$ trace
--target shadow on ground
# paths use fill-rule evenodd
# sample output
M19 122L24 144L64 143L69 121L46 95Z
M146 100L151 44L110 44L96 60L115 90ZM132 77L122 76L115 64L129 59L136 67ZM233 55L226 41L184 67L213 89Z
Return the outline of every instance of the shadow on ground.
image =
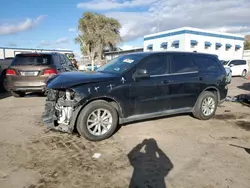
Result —
M247 148L240 146L232 144L229 145L231 146L243 149L249 154L250 154L250 148Z
M248 121L239 121L235 122L236 125L243 129L247 131L250 131L250 122Z
M169 158L165 155L163 151L159 148L155 139L145 139L143 142L134 147L128 155L129 160L134 169L129 188L153 187L162 188L166 188L165 182L164 179L169 173L173 168L173 165Z
M24 97L24 98L37 97L47 97L43 94L38 92L39 93L27 93ZM12 96L10 92L9 92L3 91L5 92L0 92L0 100L6 98L11 97Z
M236 87L238 88L246 91L250 91L250 83L244 83L241 85Z
M12 95L8 92L0 92L0 100L11 96Z

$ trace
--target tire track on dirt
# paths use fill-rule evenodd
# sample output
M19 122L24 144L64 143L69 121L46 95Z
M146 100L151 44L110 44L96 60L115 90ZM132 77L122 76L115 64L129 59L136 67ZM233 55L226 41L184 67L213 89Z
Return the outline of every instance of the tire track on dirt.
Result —
M34 184L29 186L33 188L58 187L71 187L75 188L80 187L127 187L127 185L121 185L121 182L129 182L121 173L126 170L130 165L127 159L125 152L115 140L114 138L100 142L95 142L97 143L87 141L74 135L63 134L59 133L47 133L49 134L32 140L28 143L23 143L20 148L25 159L18 162L25 168L38 172L41 178ZM92 156L95 152L99 152L103 155L98 159L93 159Z

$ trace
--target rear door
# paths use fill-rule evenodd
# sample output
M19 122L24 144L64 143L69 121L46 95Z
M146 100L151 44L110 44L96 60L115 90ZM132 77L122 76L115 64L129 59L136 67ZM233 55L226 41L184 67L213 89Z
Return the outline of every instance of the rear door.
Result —
M197 97L201 90L202 79L199 70L198 66L195 62L192 56L193 55L185 54L174 54L171 59L170 74L168 77L169 83L169 95L171 103L171 109L178 109L182 108L193 107L196 101Z
M246 70L248 71L248 66L246 61L244 60L238 60L239 70L240 68L239 72L240 70L240 75L242 75L243 71Z
M167 56L163 55L156 54L150 56L138 65L137 69L145 69L149 72L150 77L143 79L135 80L131 83L130 92L130 99L134 105L134 110L133 114L143 114L150 113L159 112L163 110L168 110L170 106L170 103L168 95L168 83L164 81L166 80L166 76L169 71L169 64Z

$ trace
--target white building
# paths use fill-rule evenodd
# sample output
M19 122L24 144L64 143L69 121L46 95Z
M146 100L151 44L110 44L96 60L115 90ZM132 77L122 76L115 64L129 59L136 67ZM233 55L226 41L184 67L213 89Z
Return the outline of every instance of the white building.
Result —
M214 54L218 55L219 59L223 60L236 59L243 59L244 37L243 35L239 35L226 33L215 32L204 30L188 27L180 28L157 33L144 36L144 51L190 51L190 52L194 51L198 52Z
M22 53L27 52L25 53L34 52L51 52L68 53L73 53L73 51L69 50L65 50L43 49L24 48L14 48L4 47L0 47L0 59L3 59L11 57L15 57L16 54Z
M244 54L243 59L248 61L250 64L250 50L244 50Z

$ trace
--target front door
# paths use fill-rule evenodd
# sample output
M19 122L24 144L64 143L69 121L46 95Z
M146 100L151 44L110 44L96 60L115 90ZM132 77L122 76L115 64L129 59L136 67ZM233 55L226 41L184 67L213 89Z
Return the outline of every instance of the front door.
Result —
M169 91L168 84L166 81L166 76L169 71L169 67L168 56L164 55L151 55L137 66L136 71L140 69L146 69L150 76L146 78L136 79L132 82L130 89L130 99L134 105L134 109L133 114L135 115L140 114L144 114L158 112L170 109L170 104L168 94Z
M171 110L178 109L192 107L193 107L195 103L199 93L200 93L202 88L201 86L202 82L202 78L198 70L198 65L193 61L192 56L184 54L183 55L177 54L172 56L171 61L170 72L168 80L170 81L169 86L169 96L171 100Z

